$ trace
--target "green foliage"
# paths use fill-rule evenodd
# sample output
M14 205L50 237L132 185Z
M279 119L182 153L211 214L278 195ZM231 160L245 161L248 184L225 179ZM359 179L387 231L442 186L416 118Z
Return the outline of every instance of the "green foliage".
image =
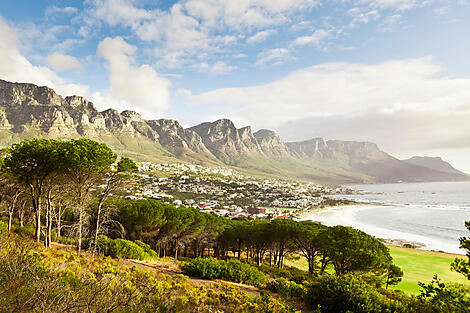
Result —
M198 277L205 279L222 279L222 274L223 266L220 261L210 258L196 258L184 264L181 269L186 275Z
M389 250L385 245L375 238L361 231L351 227L339 226L335 226L326 229L320 232L317 239L320 244L319 251L326 256L333 265L336 273L339 276L355 271L374 271L384 269L391 263L392 259L390 255Z
M71 238L63 236L60 236L58 239L58 243L66 245L76 245L77 242L76 238Z
M15 227L14 232L20 235L24 235L26 236L33 237L35 233L35 228L31 226L27 225L26 226L20 227Z
M266 276L255 267L241 262L237 260L221 261L210 258L197 258L191 260L183 265L182 269L185 274L192 276L200 277L206 279L220 279L259 286L266 284Z
M138 240L137 239L134 243L138 245L141 249L142 248L147 256L148 257L158 257L158 255L154 250L153 251L149 245L142 242Z
M271 277L278 278L283 278L289 281L297 282L295 283L300 284L312 280L312 276L309 275L308 272L302 270L295 267L287 266L282 267L284 268L272 267L267 265L263 265L258 269L263 272L270 275Z
M432 307L433 312L453 312L457 313L470 312L470 287L459 284L453 284L447 285L441 282L436 274L430 284L418 283L422 289L421 293L417 298Z
M385 279L386 281L386 288L391 285L395 285L401 282L404 273L403 272L399 267L393 264L390 264L386 269Z
M116 156L110 148L103 143L99 143L93 140L86 138L82 138L80 139L73 139L63 142L62 147L62 152L64 160L64 170L67 176L68 176L77 183L83 182L93 177L93 175L100 174L108 171L110 167L116 160Z
M302 284L298 284L294 281L290 281L284 278L279 278L268 282L266 289L270 290L279 294L284 297L292 297L302 299L305 297L307 290Z
M138 168L134 161L130 158L126 157L121 157L117 164L117 172L128 173L134 173L138 171Z
M6 233L8 230L8 224L3 221L0 221L0 233Z
M360 313L385 312L385 307L382 303L380 296L371 286L366 283L359 280L351 275L344 275L340 277L331 275L324 275L315 283L310 285L305 296L306 302L310 308L314 309L320 307L321 313L336 313L349 312Z
M106 256L109 256L115 258L119 258L136 259L143 260L149 258L155 257L157 256L156 252L151 249L148 245L139 241L133 242L128 240L120 239L112 239L102 235L98 236L98 251ZM82 242L82 249L90 249L93 244L93 238L85 238Z
M460 248L465 250L466 252L467 260L459 259L461 258L456 258L451 265L452 270L456 271L456 272L460 273L470 280L470 238L465 237L461 237L460 240ZM470 221L466 221L465 224L466 228L470 231Z
M207 313L212 312L245 313L251 312L280 313L294 312L287 305L265 294L254 298L234 287L215 284L209 289L193 285L187 278L181 275L170 276L143 269L122 267L111 261L99 258L91 259L55 250L44 251L28 242L17 238L0 236L0 312L46 312L50 313L69 312L75 313L88 312L104 312L127 313L150 312L168 313L173 312L194 312Z

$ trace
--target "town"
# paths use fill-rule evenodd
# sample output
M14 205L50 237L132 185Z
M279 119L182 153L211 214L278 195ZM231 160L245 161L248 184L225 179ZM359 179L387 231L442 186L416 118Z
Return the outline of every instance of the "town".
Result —
M332 199L327 196L332 195L350 193L348 188L330 188L312 183L277 179L261 179L247 176L229 168L214 167L214 168L182 163L158 164L147 162L138 163L139 171L138 177L126 187L133 192L126 197L132 199L151 198L178 206L185 206L197 208L203 212L232 219L262 219L289 218L295 219L302 214L312 209L330 205L344 204L345 200Z

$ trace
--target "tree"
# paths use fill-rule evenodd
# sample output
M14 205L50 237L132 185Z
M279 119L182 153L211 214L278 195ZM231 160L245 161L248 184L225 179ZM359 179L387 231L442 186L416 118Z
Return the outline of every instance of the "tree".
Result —
M63 174L68 178L71 183L73 192L76 198L76 207L78 214L77 241L77 253L80 253L81 247L83 225L86 206L91 189L99 183L111 169L112 164L116 161L116 154L106 145L87 138L82 138L77 140L73 139L64 143L62 147L62 152L64 156L64 161L66 166L63 167Z
M292 242L293 239L297 231L297 223L290 219L276 219L271 222L271 230L274 236L273 239L276 244L277 242L277 246L275 249L275 254L277 258L277 265L279 269L283 267L284 258L287 252L287 247L288 243Z
M387 290L389 285L395 285L401 282L403 275L403 271L397 266L393 264L389 264L389 265L386 269L386 288Z
M420 282L418 284L422 289L420 294L417 298L425 304L429 304L432 308L432 312L444 312L467 313L469 312L470 304L470 288L462 284L446 284L440 281L437 275L434 275L432 282L428 284Z
M309 274L313 274L315 267L315 259L320 253L319 245L317 236L321 229L326 227L318 223L305 221L298 223L298 232L295 237L294 242L297 248L307 261L308 265L308 270Z
M318 240L320 243L320 252L327 257L333 265L337 276L341 276L349 272L358 271L372 271L386 268L387 265L390 264L392 259L389 253L389 249L385 245L375 238L361 231L351 227L339 226L334 226L321 231L318 236Z
M101 213L104 202L107 198L111 192L122 186L122 184L130 178L132 173L138 172L138 168L133 160L127 157L122 157L117 164L115 169L109 176L106 181L106 186L103 191L99 199L97 207L96 220L96 226L95 231L93 253L96 252L98 237L100 231L101 223Z
M461 258L455 258L451 265L451 269L463 275L468 279L470 280L470 238L465 237L461 237L460 240L460 248L465 250L466 252L467 260L465 260ZM466 228L470 231L470 221L466 221L465 224Z
M15 179L17 183L24 185L27 189L34 210L36 221L36 241L40 241L41 226L42 200L45 192L53 183L52 178L58 174L63 162L62 156L59 150L60 141L49 139L33 139L31 140L25 140L18 144L14 144L10 150L4 161L4 170L8 173Z

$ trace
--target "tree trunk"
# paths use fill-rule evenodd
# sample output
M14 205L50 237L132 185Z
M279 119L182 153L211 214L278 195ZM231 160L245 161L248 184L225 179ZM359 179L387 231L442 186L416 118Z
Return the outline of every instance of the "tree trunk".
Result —
M18 212L19 224L20 227L24 227L24 217L25 211L24 209L27 202L26 201L25 199L22 203L21 208Z
M62 213L61 206L59 203L57 210L56 225L57 238L60 238L61 234L61 215Z
M79 208L79 217L78 226L77 243L77 253L79 256L81 252L82 234L83 219L82 212L82 208Z
M8 233L11 233L12 227L12 226L13 210L10 210L9 213L8 228Z

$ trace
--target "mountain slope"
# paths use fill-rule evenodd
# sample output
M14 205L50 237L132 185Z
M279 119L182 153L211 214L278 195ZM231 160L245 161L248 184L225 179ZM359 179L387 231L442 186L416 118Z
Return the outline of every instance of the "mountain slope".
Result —
M415 156L411 158L403 161L407 163L435 170L446 173L461 175L467 175L461 171L458 170L453 167L447 162L443 160L439 157L423 157Z
M225 119L204 123L188 128L183 128L177 121L168 119L146 120L134 111L117 112L114 108L99 112L92 103L79 96L62 97L51 88L22 83L13 83L0 80L0 145L7 146L26 138L41 137L64 139L71 138L88 137L107 144L119 154L131 156L139 160L147 160L161 162L174 162L181 161L211 166L229 166L249 174L262 176L294 178L313 181L326 184L413 181L437 181L470 179L468 175L454 169L447 163L439 159L425 158L413 158L409 160L401 161L382 151L374 143L333 140L326 141L320 137L306 141L284 143L276 133L270 130L263 129L253 133L250 126L237 129L231 120Z

